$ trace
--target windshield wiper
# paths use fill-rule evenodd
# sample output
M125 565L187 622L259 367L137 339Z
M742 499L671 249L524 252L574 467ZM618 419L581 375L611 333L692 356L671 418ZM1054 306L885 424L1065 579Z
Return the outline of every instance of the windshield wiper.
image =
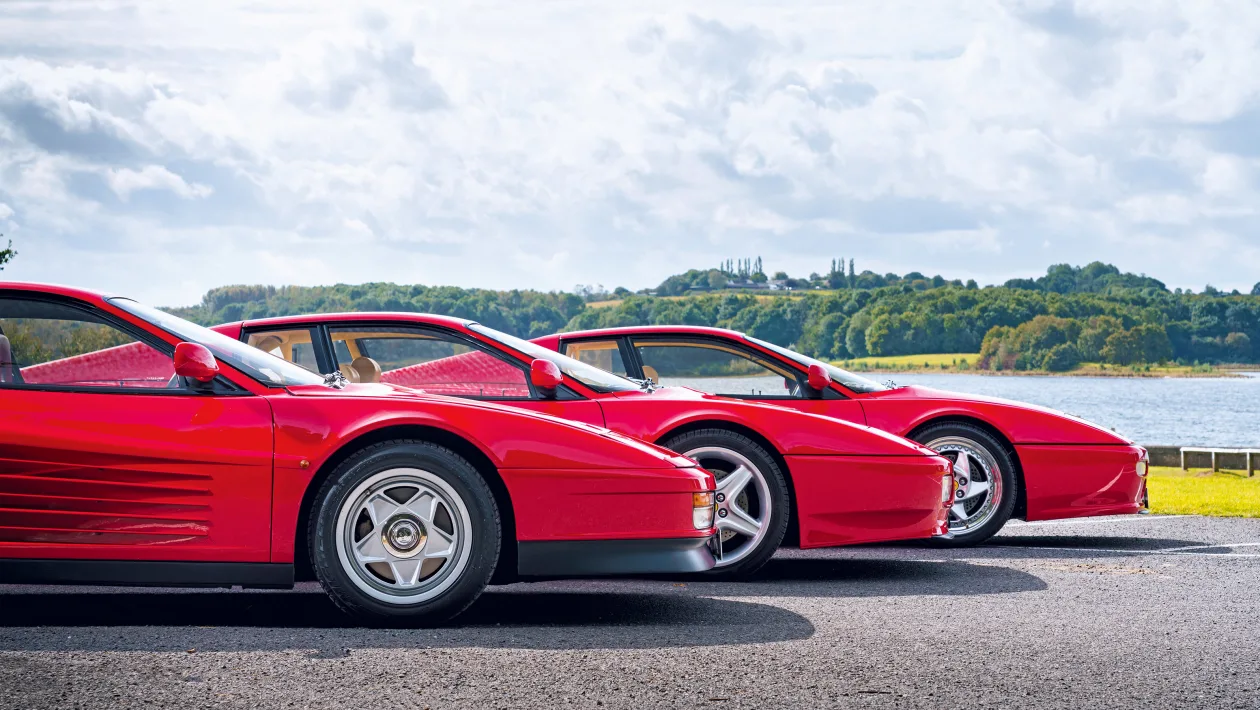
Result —
M348 384L348 380L338 369L326 375L324 375L323 384L330 387L338 390L342 389Z
M649 378L647 379L641 379L626 377L626 379L639 385L640 389L646 392L653 392L658 386L654 381Z

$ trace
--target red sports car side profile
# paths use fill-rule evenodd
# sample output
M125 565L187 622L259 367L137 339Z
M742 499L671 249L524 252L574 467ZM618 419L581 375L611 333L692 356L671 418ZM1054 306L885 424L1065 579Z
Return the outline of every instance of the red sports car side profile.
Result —
M425 392L494 401L604 427L669 449L696 460L717 477L717 567L710 573L733 578L749 575L769 560L784 539L805 548L933 537L946 532L946 518L954 487L949 461L927 449L879 430L793 410L713 396L681 388L658 388L621 377L469 320L414 313L339 313L262 319L215 326L218 331L310 370L361 382L383 382L415 388Z
M969 545L984 541L1000 530L1011 517L1034 520L1133 513L1146 509L1147 452L1121 436L1079 418L1034 405L913 386L889 387L782 347L731 330L682 326L641 326L562 333L535 339L535 343L626 377L648 380L664 385L679 385L718 395L773 404L871 426L915 441L951 459L958 486L949 515L950 536L944 544Z
M290 587L304 561L340 608L369 621L409 624L439 623L468 607L490 580L705 571L713 566L715 479L688 458L604 429L507 406L427 394L388 384L351 384L339 377L326 378L217 333L125 298L57 286L0 282L0 581L14 583Z

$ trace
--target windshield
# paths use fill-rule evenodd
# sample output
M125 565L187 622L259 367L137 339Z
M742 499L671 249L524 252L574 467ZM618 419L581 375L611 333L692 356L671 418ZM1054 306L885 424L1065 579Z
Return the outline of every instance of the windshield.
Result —
M184 341L201 344L210 350L216 358L268 386L281 386L324 383L323 377L216 332L127 298L115 297L107 299L110 303L162 329Z
M598 392L636 391L642 388L636 383L535 344L472 322L468 327L473 331L490 338L532 359L544 359L552 361L559 367L563 374Z
M811 365L818 364L824 367L829 373L833 380L851 391L859 393L868 393L888 390L889 387L826 363L765 341L745 335L745 339L794 361L807 368Z

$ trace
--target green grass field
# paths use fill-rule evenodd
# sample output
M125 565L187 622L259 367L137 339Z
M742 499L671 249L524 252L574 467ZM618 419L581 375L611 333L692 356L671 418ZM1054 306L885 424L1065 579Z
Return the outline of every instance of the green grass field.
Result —
M1183 471L1175 467L1151 467L1148 485L1152 513L1260 518L1260 473L1248 478L1246 472L1228 471L1213 472L1209 470L1197 469Z
M940 370L951 371L966 371L974 368L979 359L978 353L947 353L943 354L930 354L860 358L835 362L838 366L848 370L859 371L884 370L894 372L911 372Z

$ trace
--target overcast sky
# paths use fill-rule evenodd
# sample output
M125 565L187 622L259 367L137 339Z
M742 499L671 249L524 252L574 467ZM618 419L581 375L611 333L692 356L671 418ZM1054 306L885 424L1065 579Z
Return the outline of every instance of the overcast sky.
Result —
M1260 8L1254 0L1197 2L991 1L714 2L557 0L462 2L108 2L11 0L0 5L0 229L21 253L2 277L70 283L127 293L160 305L194 304L209 287L230 283L313 284L372 281L571 290L576 283L644 288L686 268L760 255L768 271L825 272L832 257L856 258L858 270L935 273L987 283L1040 274L1050 263L1101 260L1184 287L1250 288L1260 277Z

